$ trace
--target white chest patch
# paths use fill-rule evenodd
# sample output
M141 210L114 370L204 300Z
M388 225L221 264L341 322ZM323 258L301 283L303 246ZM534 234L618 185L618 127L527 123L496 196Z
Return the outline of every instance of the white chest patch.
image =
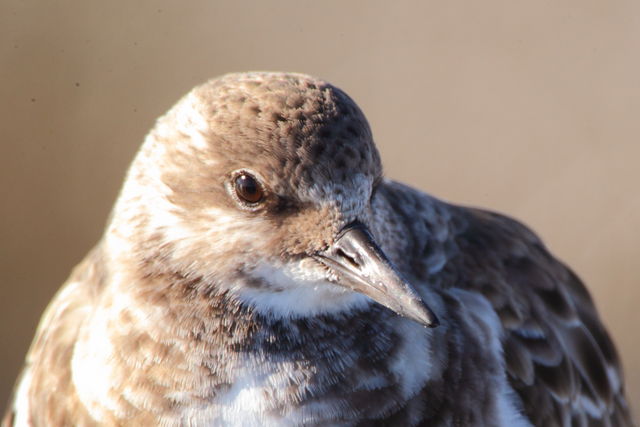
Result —
M289 361L271 362L259 361L252 357L245 357L237 360L235 366L229 368L235 372L232 386L224 392L218 394L213 401L203 406L185 405L178 417L164 419L161 424L172 425L243 426L295 426L306 425L311 421L316 425L323 424L321 420L330 419L340 408L330 403L315 403L314 415L310 416L309 407L298 405L301 396L290 390L294 384L303 388L314 373L312 368L302 368L299 364Z
M217 417L215 425L259 426L300 425L302 420L294 416L288 420L285 414L279 414L277 408L281 403L281 392L287 388L287 383L293 382L300 383L302 374L296 371L291 362L269 363L269 369L265 370L266 365L258 366L253 361L244 359L246 366L240 369L232 387L216 399ZM289 399L295 399L295 396L290 396Z

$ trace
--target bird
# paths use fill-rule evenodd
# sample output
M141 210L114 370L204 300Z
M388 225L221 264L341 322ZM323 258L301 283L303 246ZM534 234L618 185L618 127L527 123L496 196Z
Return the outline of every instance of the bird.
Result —
M222 75L194 88L154 124L134 158L101 239L72 273L43 314L3 421L6 426L80 425L407 426L633 426L620 359L587 289L574 272L551 254L532 230L505 215L450 203L386 177L364 112L344 91L324 80L300 73L248 72Z

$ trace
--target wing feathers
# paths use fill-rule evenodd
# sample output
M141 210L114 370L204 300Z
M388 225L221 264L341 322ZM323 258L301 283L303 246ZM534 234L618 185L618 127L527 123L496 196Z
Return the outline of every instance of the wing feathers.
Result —
M483 293L493 305L505 329L504 350L507 371L516 390L521 396L527 413L535 425L557 425L559 419L567 426L570 421L585 425L610 425L615 419L621 427L632 423L618 422L629 418L621 384L621 370L615 348L600 321L588 292L574 274L550 255L536 237L522 225L506 217L471 209L455 208L465 218L465 228L456 236L464 257L473 257L485 262L476 261L477 269L492 270L493 281L479 283L473 278L465 286ZM484 275L469 271L466 276L472 278ZM463 265L472 265L466 260ZM550 419L548 413L555 413Z
M535 234L518 222L501 215L481 210L449 205L398 183L388 181L380 191L408 225L407 234L412 236L402 257L408 258L414 275L445 291L449 288L460 288L481 294L489 301L499 318L503 328L503 351L508 375L514 389L521 397L525 411L535 426L609 425L632 426L625 398L620 362L614 346L599 318L589 293L577 276L549 253ZM425 269L426 260L437 257L446 261L438 271Z
M30 414L16 413L10 416L16 421L25 420L34 425L86 425L94 422L89 416L77 397L71 376L71 368L70 363L77 334L92 306L103 282L100 259L101 255L99 245L74 269L68 281L55 296L43 316L28 354L22 378L29 378L30 383L21 396L13 395L13 411L29 410ZM29 399L27 403L14 400L18 399Z

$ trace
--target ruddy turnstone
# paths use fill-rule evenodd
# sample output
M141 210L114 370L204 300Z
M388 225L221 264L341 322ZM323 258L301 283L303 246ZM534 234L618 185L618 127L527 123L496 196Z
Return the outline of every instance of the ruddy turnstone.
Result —
M279 73L244 73L222 76L194 89L156 122L131 166L103 238L72 273L43 316L5 420L7 425L234 425L625 426L632 425L618 356L585 287L525 226L500 214L452 205L384 177L379 156L364 114L344 92L324 81L306 75Z

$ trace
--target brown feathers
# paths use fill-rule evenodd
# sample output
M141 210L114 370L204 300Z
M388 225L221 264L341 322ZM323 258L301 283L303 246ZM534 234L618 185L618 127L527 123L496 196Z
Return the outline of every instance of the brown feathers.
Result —
M450 205L404 185L383 179L379 156L363 113L345 93L326 82L305 75L278 73L230 74L197 87L157 122L134 160L102 240L75 270L44 313L4 425L255 425L596 426L633 426L624 395L624 381L618 356L585 287L571 271L552 256L534 234L516 221L493 213ZM409 301L417 307L430 307L442 324L431 329L395 313L404 313L394 301ZM337 245L353 230L351 237L353 245ZM317 261L330 252L334 264ZM237 177L241 176L245 187L238 194Z

